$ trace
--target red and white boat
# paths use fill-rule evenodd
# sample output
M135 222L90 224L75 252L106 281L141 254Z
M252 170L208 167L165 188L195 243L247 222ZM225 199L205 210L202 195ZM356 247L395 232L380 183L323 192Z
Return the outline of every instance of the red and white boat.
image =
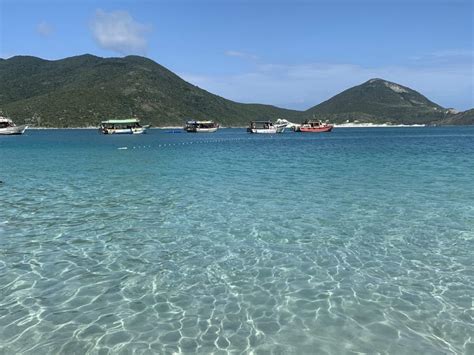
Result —
M299 131L304 132L314 132L312 133L321 132L329 132L333 129L334 125L326 123L324 123L320 121L310 121L306 120L299 128Z

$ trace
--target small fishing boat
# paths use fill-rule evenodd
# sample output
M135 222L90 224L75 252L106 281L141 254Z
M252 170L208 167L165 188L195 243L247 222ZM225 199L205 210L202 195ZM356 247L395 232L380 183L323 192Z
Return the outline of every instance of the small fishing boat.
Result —
M333 128L334 126L325 122L324 123L319 120L307 120L299 127L299 131L302 132L308 132L312 133L323 132L330 132Z
M141 134L146 133L146 129L150 126L140 126L140 120L136 118L130 119L119 119L102 121L100 127L99 131L104 134Z
M248 128L247 127L247 132L255 134L268 134L283 133L286 127L286 124L274 124L273 122L269 121L251 121Z
M212 133L217 131L219 127L219 126L216 122L208 120L209 121L202 121L190 120L192 121L187 121L185 126L184 128L187 132L194 133Z
M16 126L10 118L2 116L0 116L0 135L19 135L23 134L28 127L29 126L25 125Z

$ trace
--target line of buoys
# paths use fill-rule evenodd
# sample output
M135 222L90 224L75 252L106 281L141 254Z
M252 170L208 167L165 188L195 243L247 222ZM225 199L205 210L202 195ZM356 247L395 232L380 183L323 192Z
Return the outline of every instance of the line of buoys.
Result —
M243 138L230 138L226 139L222 138L209 140L204 140L192 141L176 143L163 143L159 144L156 146L147 145L139 146L134 146L130 148L132 149L136 149L157 148L187 145L194 144L215 143L236 141L247 140L251 139L249 138L251 137L247 137ZM129 148L125 146L126 147L122 147L116 148L119 150L126 150Z

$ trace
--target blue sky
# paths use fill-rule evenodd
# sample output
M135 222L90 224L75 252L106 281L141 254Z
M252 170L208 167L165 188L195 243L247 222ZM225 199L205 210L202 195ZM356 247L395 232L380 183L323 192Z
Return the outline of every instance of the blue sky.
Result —
M146 56L165 66L185 79L209 91L236 101L265 103L289 108L306 109L327 99L345 89L374 77L380 77L413 88L443 106L463 110L474 106L474 18L472 1L456 0L352 0L314 1L220 0L115 1L65 0L0 0L0 57L6 58L16 55L31 55L49 59L56 59L87 53L105 57L135 54Z

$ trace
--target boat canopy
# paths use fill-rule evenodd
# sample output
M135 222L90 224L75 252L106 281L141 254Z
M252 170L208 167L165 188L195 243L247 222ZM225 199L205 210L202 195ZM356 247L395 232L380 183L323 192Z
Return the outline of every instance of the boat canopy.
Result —
M100 123L105 124L126 124L139 123L139 119L132 118L134 119L116 119L103 121Z
M205 121L192 120L185 122L188 124L214 124L214 121L207 120Z
M0 122L5 123L12 123L12 120L11 119L6 117L0 116Z

